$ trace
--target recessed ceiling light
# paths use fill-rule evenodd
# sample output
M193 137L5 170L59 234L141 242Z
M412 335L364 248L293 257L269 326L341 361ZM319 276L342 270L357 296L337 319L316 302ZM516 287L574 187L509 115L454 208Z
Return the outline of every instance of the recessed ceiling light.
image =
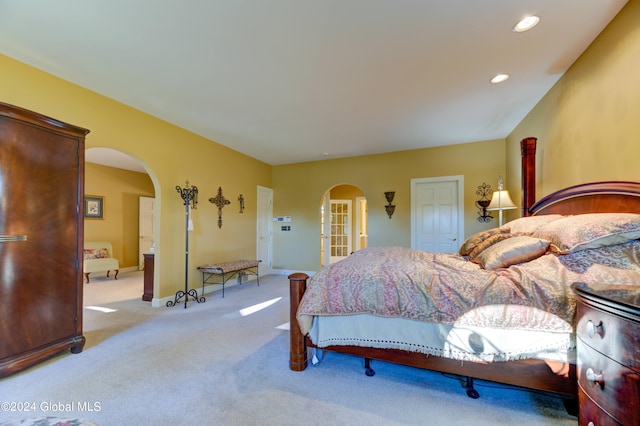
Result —
M514 32L524 32L529 30L536 26L539 22L540 18L536 16L530 16L520 20L513 29Z
M507 74L499 74L495 76L489 81L492 83L499 83L503 82L509 78L509 75Z

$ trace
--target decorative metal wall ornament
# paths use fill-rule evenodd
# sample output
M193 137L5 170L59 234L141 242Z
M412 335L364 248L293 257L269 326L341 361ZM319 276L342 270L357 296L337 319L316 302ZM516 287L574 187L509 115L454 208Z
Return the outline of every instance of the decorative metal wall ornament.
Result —
M476 195L479 195L481 198L475 202L479 210L478 215L480 216L476 219L481 222L490 222L493 218L490 213L486 210L489 205L491 201L491 197L493 193L491 186L484 183L482 185L478 186L478 190L476 191Z
M386 199L388 203L385 207L386 212L389 218L390 220L395 210L396 206L391 204L393 200L395 195L395 191L389 191L384 193Z
M239 213L243 213L243 211L245 207L245 202L244 198L242 194L240 194L238 198L239 203L240 207Z
M189 296L199 303L205 302L204 296L198 297L196 289L188 289L189 249L190 213L190 209L197 209L198 199L198 188L194 185L190 187L187 179L184 189L176 185L176 189L183 201L185 208L185 284L184 291L181 290L176 293L173 301L169 300L165 305L169 307L174 306L184 297L184 308L186 309Z
M218 227L221 228L222 226L222 208L226 205L230 204L231 202L225 198L222 194L222 189L223 188L219 187L217 196L215 197L209 198L209 201L217 206L218 210Z

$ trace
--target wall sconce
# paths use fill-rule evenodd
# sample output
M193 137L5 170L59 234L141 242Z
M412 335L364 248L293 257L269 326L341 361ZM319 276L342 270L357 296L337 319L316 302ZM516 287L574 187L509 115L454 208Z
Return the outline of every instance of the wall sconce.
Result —
M511 199L509 195L508 191L503 189L503 182L501 177L499 175L498 180L498 190L493 192L492 198L490 203L486 210L491 211L499 210L499 226L502 226L503 222L503 210L516 209L517 207Z
M390 191L384 193L386 199L388 203L385 207L386 212L389 218L390 220L395 210L396 206L391 204L393 200L395 195L395 191Z
M490 213L487 212L487 208L491 202L490 197L493 192L490 185L483 182L483 184L479 186L477 192L476 190L476 195L478 195L482 198L476 201L476 205L480 211L478 213L478 221L483 222L490 222L493 218Z
M240 194L238 198L239 203L240 207L239 213L243 213L243 211L245 207L245 202L244 198L242 194Z

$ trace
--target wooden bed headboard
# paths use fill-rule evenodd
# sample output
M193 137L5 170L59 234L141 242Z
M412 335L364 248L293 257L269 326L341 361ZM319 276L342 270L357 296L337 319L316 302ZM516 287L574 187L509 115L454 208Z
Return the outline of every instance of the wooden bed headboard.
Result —
M522 216L526 216L546 214L576 214L614 212L640 213L640 182L624 181L605 181L581 184L569 187L550 194L535 202L535 195L535 168L536 138L531 137L521 140L522 166Z

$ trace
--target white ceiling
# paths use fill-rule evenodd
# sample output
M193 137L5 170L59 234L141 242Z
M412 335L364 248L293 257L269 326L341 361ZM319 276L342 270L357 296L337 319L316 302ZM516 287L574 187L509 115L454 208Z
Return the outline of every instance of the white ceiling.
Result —
M272 165L380 153L502 138L508 135L627 2L622 0L149 0L89 1L85 0L0 0L0 52L40 69L165 120ZM530 32L519 34L511 31L516 22L530 13L541 17L541 23ZM496 73L508 73L512 77L500 85L488 83Z

